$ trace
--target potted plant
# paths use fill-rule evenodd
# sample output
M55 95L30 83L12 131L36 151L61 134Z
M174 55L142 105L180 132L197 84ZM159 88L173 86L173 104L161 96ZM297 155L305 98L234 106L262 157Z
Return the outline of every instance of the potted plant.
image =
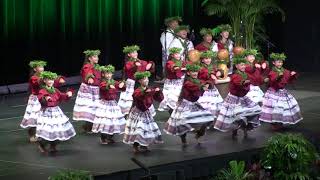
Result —
M228 169L224 169L218 172L218 175L213 179L218 180L247 180L252 177L252 175L251 173L246 171L245 169L245 165L244 161L242 161L238 162L233 160L229 162L229 167Z
M292 134L289 133L285 134L278 134L274 136L269 139L265 148L263 151L262 162L263 166L270 169L274 179L295 180L307 179L311 179L310 175L309 175L312 165L316 160L318 156L316 152L315 147L300 134Z
M51 180L93 180L93 177L88 173L90 172L78 170L62 170L64 171L59 171L58 173L54 175L49 177L48 179Z

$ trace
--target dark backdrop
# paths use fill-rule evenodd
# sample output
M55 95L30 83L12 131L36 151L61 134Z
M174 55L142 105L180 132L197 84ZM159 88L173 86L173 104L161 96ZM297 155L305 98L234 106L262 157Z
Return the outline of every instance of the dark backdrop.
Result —
M78 75L83 61L82 51L86 49L100 49L102 53L100 59L100 64L114 64L118 70L123 67L122 47L134 43L140 45L142 49L139 56L143 59L151 59L160 65L161 53L161 47L159 41L159 37L164 26L163 19L168 16L179 15L183 17L185 24L189 24L195 31L196 37L195 44L200 41L198 33L199 27L212 27L220 23L226 23L225 19L214 17L209 17L205 15L200 5L203 0L1 0L0 23L1 62L2 64L0 85L26 82L29 73L28 62L32 59L43 59L49 62L48 69L67 76ZM268 16L265 21L267 31L271 42L277 46L271 47L271 51L285 51L288 55L288 65L295 68L299 71L316 71L319 64L319 13L316 8L316 2L309 0L299 1L282 0L281 5L286 12L286 22L282 23L279 15ZM262 47L266 53L266 43L262 43Z

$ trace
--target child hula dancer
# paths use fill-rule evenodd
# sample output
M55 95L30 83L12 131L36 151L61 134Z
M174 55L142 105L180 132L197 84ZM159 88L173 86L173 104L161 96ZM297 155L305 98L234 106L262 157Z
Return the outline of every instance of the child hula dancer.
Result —
M248 93L250 86L250 81L247 74L245 72L246 64L246 60L241 57L234 57L234 62L236 66L237 70L231 77L231 80L229 86L229 91L230 91L228 95L225 99L222 105L217 119L215 123L214 128L224 132L231 130L233 130L232 137L235 138L237 134L237 130L241 127L244 132L244 137L247 137L247 130L259 125L258 116L261 112L261 107L257 104L251 100L245 95Z
M151 71L154 67L154 63L151 61L148 62L143 60L138 59L138 52L136 51L140 50L140 47L136 45L131 45L133 46L127 46L123 48L123 52L126 56L127 61L125 62L124 73L125 74L127 78L126 83L126 90L125 92L121 92L118 104L119 104L120 107L123 114L125 115L129 114L130 109L132 105L132 101L133 101L132 95L134 91L135 81L134 74L137 72ZM153 106L152 104L151 109L153 116L154 116L156 112L155 111Z
M125 126L126 122L124 116L121 112L121 110L116 101L118 94L117 94L119 90L125 90L124 82L119 82L112 79L113 74L116 69L111 65L106 66L101 66L100 68L102 76L101 82L99 88L100 86L100 96L101 98L96 111L96 115L93 124L92 131L95 133L101 133L101 144L107 144L114 143L114 140L112 138L114 134L120 134L124 133Z
M57 77L58 74L47 71L43 71L40 76L43 81L45 85L43 87L39 92L38 98L41 104L41 110L40 115L37 121L36 133L39 143L39 150L43 153L47 153L46 146L46 141L49 141L50 147L51 152L57 152L56 147L57 141L65 141L76 135L76 133L72 125L68 120L70 118L66 117L58 105L62 101L68 100L72 95L71 90L66 93L61 92L57 89L53 87L54 81Z
M272 127L275 131L282 127L282 124L295 124L303 119L300 110L298 103L296 100L285 88L286 85L296 79L297 73L294 71L290 71L282 67L284 62L286 58L285 54L271 53L270 57L273 61L273 67L269 74L269 88L265 94L263 101L262 109L262 113L260 116L259 120L269 123L272 123Z
M38 94L40 89L40 73L44 71L44 67L48 64L44 61L38 60L34 60L29 63L30 69L31 67L32 74L29 81L29 88L31 92L31 94L28 101L27 107L25 112L24 117L20 125L23 128L28 128L29 140L31 142L36 142L37 140L35 136L37 123L37 119L39 116L41 105L37 97ZM59 77L54 83L54 86L58 86L60 84L64 83L65 81L63 77Z
M133 96L133 106L131 110L127 120L123 142L127 144L133 144L133 149L135 153L142 151L142 152L149 151L148 146L153 143L162 143L161 132L158 126L154 120L152 115L149 109L152 104L154 100L159 101L159 102L163 100L163 94L159 88L149 88L148 85L149 81L148 77L150 77L151 73L147 71L143 72L135 72L135 79L139 82L140 86L134 91Z
M262 103L262 101L264 94L262 90L261 90L259 86L263 85L265 81L265 80L262 74L267 68L267 63L265 62L261 63L263 64L258 63L255 59L255 57L258 53L257 50L253 49L249 49L244 51L244 55L246 60L247 60L247 64L245 70L245 71L248 75L248 77L250 81L250 89L246 96L256 103Z
M82 82L78 92L73 111L73 120L80 121L86 121L84 125L82 126L86 133L90 133L92 128L92 123L95 117L95 113L97 106L99 98L99 86L101 77L101 73L99 70L98 60L99 60L98 56L100 55L100 50L87 50L83 52L85 55L85 59L84 64L81 71Z
M167 61L166 66L166 75L167 77L164 84L163 89L164 98L162 102L159 105L158 111L165 111L169 110L169 111L171 115L172 110L176 108L176 106L183 84L184 79L185 63L181 61L180 57L181 57L180 53L182 49L180 48L176 48L174 47L169 50L170 54L169 57L169 61Z
M223 100L218 90L215 86L216 80L217 82L217 77L221 77L221 72L217 70L214 66L212 62L212 58L216 57L216 53L215 53L210 50L202 53L201 56L202 66L199 72L198 77L201 81L205 82L210 85L209 86L208 90L204 92L204 94L199 98L198 103L205 109L211 112L215 119L217 116L219 111L219 107L220 107L223 101Z
M197 129L195 138L198 140L200 137L204 135L207 126L213 122L214 120L213 114L204 109L201 105L197 103L199 97L203 95L204 91L208 89L209 84L204 85L200 83L200 79L196 79L201 66L188 64L186 67L187 69L187 76L183 86L178 104L176 108L172 113L168 121L166 122L164 130L167 134L173 135L180 136L183 145L187 145L186 136L187 132L194 131L192 130Z
M204 52L210 50L214 52L216 52L218 51L218 47L216 42L213 39L214 33L212 29L206 28L202 28L200 31L200 35L202 36L203 40L202 42L195 47L195 49L201 52Z

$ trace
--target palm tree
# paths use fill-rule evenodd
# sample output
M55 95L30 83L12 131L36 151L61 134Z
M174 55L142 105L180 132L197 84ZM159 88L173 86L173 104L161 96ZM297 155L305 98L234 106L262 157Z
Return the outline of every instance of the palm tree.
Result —
M225 16L229 19L233 28L233 32L236 46L242 45L246 48L253 48L255 40L254 37L254 32L256 29L255 25L260 21L262 21L265 14L271 14L277 12L281 13L283 21L285 17L284 12L277 3L277 0L204 0L201 6L205 6L205 12L210 16L212 15ZM241 23L245 24L244 25L244 35L240 32ZM244 40L240 37L244 36Z

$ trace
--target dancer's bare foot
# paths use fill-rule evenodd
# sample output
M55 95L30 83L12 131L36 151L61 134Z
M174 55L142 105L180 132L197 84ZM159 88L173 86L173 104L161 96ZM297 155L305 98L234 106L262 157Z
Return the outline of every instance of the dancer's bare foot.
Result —
M143 153L147 152L150 152L149 148L146 146L141 146L140 148L140 152L145 152Z

